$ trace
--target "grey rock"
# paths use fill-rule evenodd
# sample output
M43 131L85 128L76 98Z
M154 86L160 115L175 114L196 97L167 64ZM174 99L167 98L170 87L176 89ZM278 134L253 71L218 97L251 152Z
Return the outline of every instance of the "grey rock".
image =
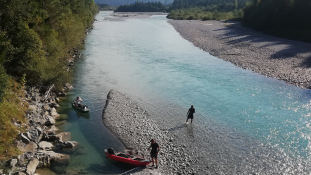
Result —
M15 167L16 163L17 165L18 160L16 159L11 159L10 163L10 167Z
M55 108L51 108L51 116L55 118L59 117L60 116L57 112Z
M68 155L52 152L54 151L38 151L38 153L36 154L47 155L49 156L51 161L55 161L61 164L68 165L70 160L70 155Z
M60 107L60 105L56 103L51 103L49 104L51 108L55 108L56 109Z
M44 150L51 150L54 146L52 143L44 141L42 141L39 143L39 147Z
M36 105L29 105L28 110L32 111L36 111Z
M25 144L25 143L21 141L17 141L17 146L19 149L20 150L23 152L33 152L37 151L37 146L38 148L37 144L31 141L27 144Z
M53 125L46 131L50 132L54 132L58 130L60 130L54 125Z
M44 111L48 111L52 108L48 105L45 105L42 107Z
M30 143L30 141L28 137L26 137L28 136L24 134L26 133L22 133L21 135L21 139L23 143L28 144Z
M30 161L29 162L27 166L27 170L26 171L28 175L33 175L34 174L39 163L39 160L35 158Z
M55 123L55 121L53 117L51 116L45 116L45 120L46 118L44 125L49 126L56 124Z
M73 141L66 141L68 142L64 142L63 145L64 148L74 148L77 144L78 146L78 143Z

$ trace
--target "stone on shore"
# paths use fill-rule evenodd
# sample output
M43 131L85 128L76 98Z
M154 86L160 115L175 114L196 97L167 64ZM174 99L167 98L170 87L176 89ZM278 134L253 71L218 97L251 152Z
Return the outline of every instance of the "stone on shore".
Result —
M23 152L34 152L36 151L38 147L37 144L31 141L27 144L25 144L25 143L21 141L17 141L17 146L19 149L20 150Z
M50 149L51 151L54 146L52 143L45 141L41 141L39 144L40 149L49 151Z
M51 108L51 116L55 118L59 117L60 116L57 112L55 108Z
M39 160L35 158L33 159L28 163L26 172L27 172L28 175L33 175L34 174L39 163Z

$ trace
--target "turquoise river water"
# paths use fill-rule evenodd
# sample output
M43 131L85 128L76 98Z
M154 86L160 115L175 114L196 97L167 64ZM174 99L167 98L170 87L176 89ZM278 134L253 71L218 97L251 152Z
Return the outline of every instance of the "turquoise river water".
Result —
M133 168L107 159L104 153L104 148L111 147L121 150L126 149L122 144L102 123L102 113L109 90L114 89L126 94L141 105L151 114L161 127L166 128L180 141L202 150L202 156L201 160L210 166L215 167L210 173L229 174L309 174L310 170L311 150L311 115L310 106L311 94L309 90L304 90L287 84L281 81L256 74L250 71L236 67L201 50L188 41L183 39L168 22L164 15L155 16L145 19L127 19L123 21L109 21L104 18L112 12L100 12L96 17L98 21L94 24L94 28L87 37L83 58L77 61L75 65L73 89L66 100L62 102L62 108L58 111L63 115L58 121L58 126L62 131L71 132L73 140L80 143L79 150L71 153L71 161L68 167L51 167L54 173L118 174ZM81 96L85 103L89 105L91 109L90 114L82 114L71 108L70 103L77 96ZM193 125L184 126L185 116L190 105L194 105L196 112Z

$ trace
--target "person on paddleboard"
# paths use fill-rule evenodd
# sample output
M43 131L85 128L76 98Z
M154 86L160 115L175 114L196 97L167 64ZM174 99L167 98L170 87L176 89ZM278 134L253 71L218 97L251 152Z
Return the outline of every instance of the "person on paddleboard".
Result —
M193 120L193 115L195 112L195 108L194 110L193 105L191 105L191 109L190 107L187 113L187 117L186 124L187 124L189 117L191 120L191 124Z
M153 138L151 141L151 145L149 146L148 151L149 151L151 147L151 152L150 152L152 160L152 166L154 166L154 160L155 158L156 168L158 168L158 162L157 157L159 150L160 152L160 148L159 146L155 141Z

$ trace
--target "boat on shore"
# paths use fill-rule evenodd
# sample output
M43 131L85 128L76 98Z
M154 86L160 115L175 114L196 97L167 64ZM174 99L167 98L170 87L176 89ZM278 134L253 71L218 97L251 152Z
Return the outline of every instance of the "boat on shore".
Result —
M114 160L129 164L137 166L145 166L151 163L151 161L140 157L135 156L120 152L116 152L111 148L109 148L104 150L106 155L110 158Z
M73 101L72 104L72 106L76 109L81 112L89 112L89 107L87 105L83 105L81 106L77 105L75 101Z

